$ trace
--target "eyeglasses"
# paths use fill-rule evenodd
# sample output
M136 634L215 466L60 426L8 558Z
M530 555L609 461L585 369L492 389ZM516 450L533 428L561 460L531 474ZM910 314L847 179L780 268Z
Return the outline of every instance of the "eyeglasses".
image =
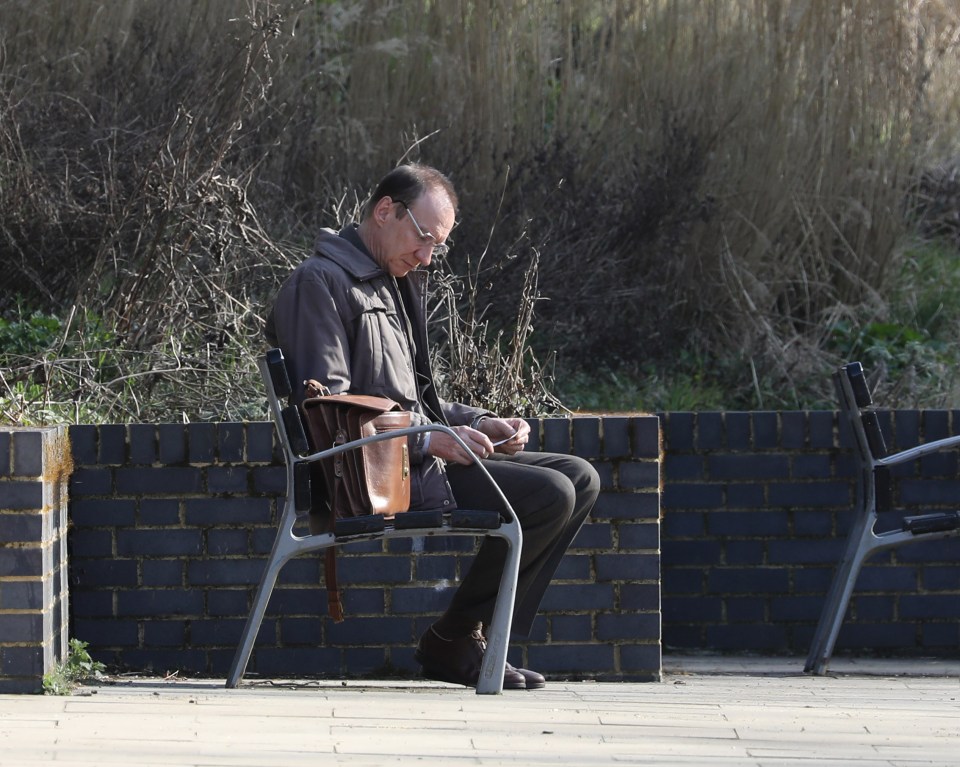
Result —
M431 232L424 232L418 223L409 207L403 203L399 203L403 205L421 240L434 240L434 244L432 250L432 256L439 258L444 257L450 251L450 245L446 243L436 243L436 238Z

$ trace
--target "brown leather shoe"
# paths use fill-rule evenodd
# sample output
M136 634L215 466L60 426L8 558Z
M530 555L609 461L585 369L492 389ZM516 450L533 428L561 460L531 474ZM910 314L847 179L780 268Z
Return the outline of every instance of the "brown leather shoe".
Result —
M419 642L415 654L416 660L421 664L423 675L428 678L471 687L477 687L486 641L479 627L466 636L450 639L442 638L432 627L424 633ZM528 689L527 679L519 671L508 665L504 674L503 689Z
M506 671L514 671L522 675L525 681L525 689L541 689L545 687L545 679L543 675L531 670L523 668L516 668L508 663L506 665Z

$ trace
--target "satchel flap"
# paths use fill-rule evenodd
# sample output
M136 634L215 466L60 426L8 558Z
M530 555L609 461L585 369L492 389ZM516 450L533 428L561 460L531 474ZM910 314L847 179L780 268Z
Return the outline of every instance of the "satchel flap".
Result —
M388 398L370 395L362 395L340 394L310 398L303 401L303 406L306 410L326 404L348 407L357 407L378 412L387 412L402 409L398 402Z

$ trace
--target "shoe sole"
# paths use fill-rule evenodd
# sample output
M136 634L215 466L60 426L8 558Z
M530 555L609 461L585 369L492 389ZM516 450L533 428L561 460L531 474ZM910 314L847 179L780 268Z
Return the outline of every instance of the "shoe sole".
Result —
M459 679L454 678L440 670L425 665L420 655L415 653L415 658L421 666L421 674L426 678L436 681L459 685L466 687L475 688L477 683L469 683ZM503 689L519 690L528 689L525 678L523 683L511 683L504 679Z

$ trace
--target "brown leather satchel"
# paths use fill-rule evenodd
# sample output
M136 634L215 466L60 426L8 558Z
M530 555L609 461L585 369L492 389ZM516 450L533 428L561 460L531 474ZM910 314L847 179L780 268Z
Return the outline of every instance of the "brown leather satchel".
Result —
M330 530L337 519L374 513L390 517L408 510L410 505L410 467L407 440L404 436L374 442L320 461L330 512ZM398 403L388 398L363 395L331 395L324 386L313 380L306 382L307 399L303 401L303 409L315 450L319 451L366 437L412 426L411 413L402 409ZM333 547L326 552L326 577L330 614L336 622L342 620L342 607L336 582L335 555Z

